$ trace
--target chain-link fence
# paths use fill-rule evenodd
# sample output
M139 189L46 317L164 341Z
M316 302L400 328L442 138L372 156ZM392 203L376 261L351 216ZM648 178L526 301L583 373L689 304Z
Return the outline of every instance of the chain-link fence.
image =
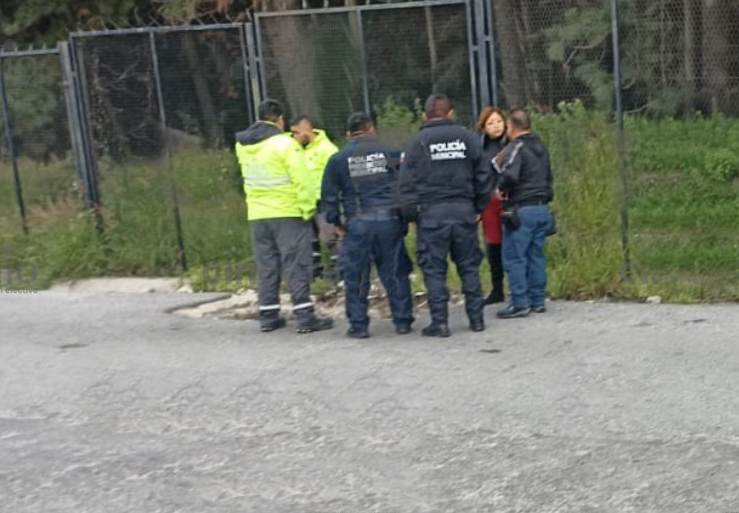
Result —
M650 2L633 0L621 3L620 18L624 108L626 112L626 154L628 166L632 253L638 280L678 287L682 296L708 299L739 297L739 186L739 125L735 118L739 112L739 8L736 2L691 0Z
M73 34L74 54L80 75L98 190L108 237L115 239L121 247L135 247L136 251L119 261L124 268L133 265L144 255L155 255L156 261L147 263L147 268L171 273L178 265L186 269L188 256L194 265L202 265L214 258L237 259L249 254L248 241L243 228L244 204L237 168L224 150L233 148L235 132L253 122L253 100L248 80L245 28L241 23L172 29L168 28Z
M470 63L471 28L469 5L464 1L451 0L446 2L424 2L325 10L311 9L286 13L277 12L257 14L256 21L263 68L263 92L268 96L285 100L292 116L306 115L326 129L330 137L338 141L344 137L347 117L352 111L363 110L375 112L381 122L389 121L395 143L401 142L420 124L420 103L430 92L444 90L454 101L458 119L468 125L471 121L475 107L471 90Z
M338 7L252 14L253 24L142 28L73 34L67 60L64 51L2 53L4 108L0 176L3 226L22 231L21 211L30 230L60 198L84 198L98 213L103 242L122 253L108 272L172 272L189 261L193 267L219 261L242 262L249 256L239 171L231 153L234 133L254 121L257 102L269 96L285 103L291 116L307 115L337 143L344 142L346 117L354 110L372 110L378 117L381 136L399 146L421 123L421 101L434 90L451 96L459 122L471 127L481 106L527 107L536 112L535 125L550 147L558 180L555 208L563 217L562 234L549 245L558 269L553 288L571 263L580 274L587 258L609 263L592 271L591 283L615 264L634 286L686 284L673 290L673 297L729 298L739 296L739 189L739 130L736 121L739 87L739 6L728 0L414 0ZM574 294L608 293L608 286L590 290L584 281ZM566 218L575 211L592 224ZM23 78L30 61L35 80Z
M367 10L362 14L370 108L385 116L385 121L394 126L394 132L388 139L398 144L409 136L409 132L403 133L404 126L391 116L394 107L398 106L412 110L418 119L422 101L433 91L444 91L453 101L457 120L467 126L471 126L477 108L473 94L470 64L471 27L470 12L464 2L446 5L430 5L404 8ZM398 44L397 36L402 34L402 44Z
M69 127L58 50L17 51L6 41L0 64L0 100L2 116L0 127L0 192L2 199L3 230L26 232L57 214L64 217L76 214L81 206L82 192L80 177L76 172L69 134Z
M601 244L604 233L610 233L610 252L624 250L624 270L639 295L641 290L664 294L673 299L739 299L739 153L737 113L739 80L739 5L730 1L678 0L623 0L601 1L497 0L488 4L494 28L498 98L505 107L528 106L541 113L540 127L551 147L559 184L555 209L603 220L595 224ZM589 245L587 236L570 241L563 235L553 245L574 262L571 247ZM587 212L588 205L579 205L578 194L599 195L602 208ZM583 186L593 175L609 185L601 188ZM611 140L601 140L600 133L622 135ZM604 248L592 247L594 253L604 250L600 260L609 260ZM556 247L564 242L570 249Z

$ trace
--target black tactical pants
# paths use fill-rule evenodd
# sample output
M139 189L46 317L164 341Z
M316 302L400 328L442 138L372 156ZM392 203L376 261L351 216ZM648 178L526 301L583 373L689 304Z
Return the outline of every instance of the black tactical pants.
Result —
M447 275L447 256L451 255L452 260L455 264L462 283L462 291L465 296L465 307L469 320L474 322L483 320L484 299L479 276L479 269L483 257L478 236L475 210L471 202L467 203L436 203L419 213L417 239L417 258L424 275L430 312L433 322L446 323L448 319L448 305L449 295L446 283Z
M403 237L404 227L397 218L391 219L375 220L371 218L356 218L348 223L348 232L343 242L342 252L339 261L345 285L346 312L350 327L358 331L367 330L369 324L368 309L368 295L370 287L370 263L374 261L380 278L386 290L394 322L397 326L404 325L410 326L413 321L411 292L409 278L413 266L406 250Z

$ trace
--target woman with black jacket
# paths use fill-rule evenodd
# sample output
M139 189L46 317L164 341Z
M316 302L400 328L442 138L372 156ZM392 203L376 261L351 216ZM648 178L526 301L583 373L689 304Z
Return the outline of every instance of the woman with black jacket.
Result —
M504 302L503 279L504 274L501 251L502 237L501 203L494 192L489 204L481 215L485 240L487 248L487 257L490 265L492 281L492 290L484 303L491 304ZM483 158L487 160L495 172L492 162L493 158L501 152L508 142L506 136L506 118L504 112L498 108L489 106L484 108L481 112L476 125L477 129L481 136L483 151Z

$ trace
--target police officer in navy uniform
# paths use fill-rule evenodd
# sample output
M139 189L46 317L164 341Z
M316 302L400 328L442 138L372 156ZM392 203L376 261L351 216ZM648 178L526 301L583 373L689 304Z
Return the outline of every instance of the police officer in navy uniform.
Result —
M417 222L417 258L424 275L432 323L421 331L424 336L448 337L450 333L448 327L447 257L450 253L462 282L466 311L472 331L482 331L485 327L483 314L484 300L479 275L482 254L477 233L477 220L489 201L492 192L494 175L489 162L483 160L479 137L454 123L451 102L444 94L432 94L425 103L424 124L419 133L407 143L400 175L400 193L404 219Z
M357 111L348 118L349 144L329 159L323 177L321 195L321 207L327 221L335 226L338 234L344 236L339 262L339 266L345 286L346 313L350 326L347 335L353 338L369 338L368 295L370 284L370 264L374 260L381 281L386 289L397 334L410 333L413 320L409 274L413 267L403 241L408 226L401 219L397 201L397 174L401 152L377 141L375 124L371 116Z

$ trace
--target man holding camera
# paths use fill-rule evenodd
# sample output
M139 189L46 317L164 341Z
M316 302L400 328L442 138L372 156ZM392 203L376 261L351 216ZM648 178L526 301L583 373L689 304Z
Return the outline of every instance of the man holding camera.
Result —
M508 135L510 142L500 158L493 159L499 174L498 187L500 196L504 201L503 226L503 264L508 276L511 298L509 306L497 313L497 318L506 319L528 316L530 312L545 313L545 291L547 280L544 247L547 236L553 232L554 220L548 206L553 197L552 176L548 151L539 137L532 133L530 118L524 109L513 109L508 120Z

